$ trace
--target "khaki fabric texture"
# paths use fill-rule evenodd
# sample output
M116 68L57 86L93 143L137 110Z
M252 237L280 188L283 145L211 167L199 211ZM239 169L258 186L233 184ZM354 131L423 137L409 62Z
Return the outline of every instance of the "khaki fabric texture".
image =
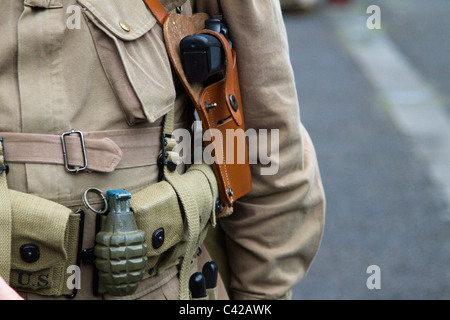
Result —
M5 158L3 152L2 143L0 140L0 167L4 168L2 173L0 175L0 275L4 278L6 282L10 282L11 256L11 244L12 224L11 201L10 203L6 174L7 176Z
M0 132L10 132L59 135L72 129L88 132L116 130L136 130L152 127L161 127L164 114L174 108L174 123L191 122L193 110L182 88L172 73L164 46L161 28L148 11L143 11L142 0L79 1L73 0L1 1L0 26L3 32L0 41ZM217 247L227 249L224 253L230 272L228 286L233 298L246 299L288 298L291 287L305 275L319 247L324 220L325 200L313 146L301 123L293 73L289 60L287 38L278 1L268 0L223 0L222 4L237 51L246 129L280 129L279 172L275 175L261 176L262 164L252 165L253 191L235 204L233 216L219 221L224 232L226 244ZM124 188L134 194L157 182L158 167L154 165L115 170L110 173L82 172L76 175L67 173L62 165L26 163L9 163L11 170L7 177L9 188L47 199L75 210L84 207L81 200L84 190L91 187L105 190ZM177 271L170 267L162 274L144 280L140 291L132 299L178 299ZM113 298L92 296L92 266L82 265L82 288L78 294L77 299L108 299ZM95 214L87 211L84 238L84 249L94 246ZM214 13L213 1L197 1L197 9ZM171 10L185 1L164 0L163 4ZM69 28L67 23L76 17L77 12L81 13L78 28ZM102 200L91 194L89 202L101 208ZM124 22L131 28L129 33L120 28L120 22ZM41 295L23 294L28 299L43 299ZM190 2L184 5L183 14L190 14Z
M207 177L203 175L202 170L188 170L184 175L179 175L177 171L171 172L165 167L165 176L168 182L170 183L177 193L185 213L186 226L185 230L186 242L186 247L180 271L180 299L187 300L189 297L188 284L190 273L191 257L195 255L198 245L200 245L199 239L201 232L205 227L209 220L209 216L204 215L208 213L215 215L215 202L218 196L218 192L212 194Z

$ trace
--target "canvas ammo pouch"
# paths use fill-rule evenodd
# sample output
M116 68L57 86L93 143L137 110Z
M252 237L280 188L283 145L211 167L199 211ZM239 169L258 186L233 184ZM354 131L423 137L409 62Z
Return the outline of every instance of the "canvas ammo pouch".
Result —
M18 291L27 292L34 292L42 295L55 296L66 295L70 296L74 293L72 288L67 285L67 281L73 272L68 273L69 267L77 265L77 260L79 248L79 242L83 216L81 212L76 213L63 206L36 196L15 191L9 190L12 217L11 260L10 285Z
M189 299L188 283L192 259L196 255L198 247L206 237L210 224L215 228L216 205L218 201L219 191L213 171L209 165L192 165L182 176L175 171L166 170L165 175L166 179L135 194L131 199L131 207L135 215L138 228L145 231L146 237L148 262L144 274L144 279L162 272L176 265L180 265L180 290L179 297L183 300ZM159 235L163 234L162 241Z
M44 295L71 295L75 292L67 286L68 276L67 271L70 266L77 264L78 254L80 249L79 240L82 236L83 213L81 211L75 212L57 203L32 195L8 189L6 177L10 169L6 163L2 137L0 139L1 144L0 151L0 274L17 291L34 292Z
M206 165L194 165L183 174L173 173L173 178L152 185L132 195L130 203L138 229L145 233L146 253L147 260L141 280L157 275L176 265L180 265L180 299L189 299L189 292L187 286L191 262L207 233L209 225L215 224L215 208L218 196L218 189L212 169ZM80 265L80 256L83 221L83 211L74 212L70 209L51 201L29 194L8 190L11 207L12 226L11 233L10 285L18 291L35 293L46 296L57 296L66 295L70 297L76 293L69 285L73 280L73 266ZM108 293L100 285L99 294ZM1 260L2 265L7 261Z

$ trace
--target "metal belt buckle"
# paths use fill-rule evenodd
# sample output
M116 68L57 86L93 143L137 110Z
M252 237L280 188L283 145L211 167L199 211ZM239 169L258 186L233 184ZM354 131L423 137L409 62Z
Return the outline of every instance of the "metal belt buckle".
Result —
M81 131L71 130L71 131L63 133L61 136L63 152L64 159L64 163L65 167L68 172L73 172L77 173L86 169L87 167L87 158L85 144L83 135ZM83 160L83 167L78 168L74 167L74 168L69 167L66 148L65 137L74 134L78 134L80 138L81 148L82 146Z

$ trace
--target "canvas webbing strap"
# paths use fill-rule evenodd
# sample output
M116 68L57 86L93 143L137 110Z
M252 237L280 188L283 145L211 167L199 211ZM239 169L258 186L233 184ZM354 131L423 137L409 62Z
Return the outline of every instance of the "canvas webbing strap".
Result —
M180 275L179 277L180 281L179 300L190 300L189 291L189 280L191 268L191 260L196 252L197 248L197 243L200 231L199 219L200 213L191 185L187 180L182 178L176 171L172 172L166 167L165 170L165 178L170 183L177 193L182 205L187 225L187 240L186 251L181 266Z
M3 147L3 139L0 137L0 274L8 284L10 282L11 252L11 242L12 222L11 207L6 177L7 173L6 165Z
M189 289L189 281L191 266L191 260L195 253L197 248L197 241L200 233L199 216L200 214L192 186L187 179L181 177L177 171L178 170L172 170L166 165L164 168L164 177L166 181L170 183L175 190L181 202L185 216L187 225L187 242L186 251L181 266L179 280L180 278L179 300L190 300ZM166 145L164 149L167 154L167 160L170 161L177 156L172 151L176 145L176 141L171 136L174 126L174 108L165 117L164 122L163 133L165 137Z
M68 166L73 167L82 167L85 163L83 156L84 151L87 158L87 169L98 172L112 172L118 169L134 168L156 164L160 148L161 127L154 127L150 128L134 129L83 132L84 150L80 134L69 134L64 137ZM8 155L8 163L29 163L46 164L65 165L61 135L0 132L0 136L4 137L4 142ZM188 123L181 122L176 124L175 128L185 128Z

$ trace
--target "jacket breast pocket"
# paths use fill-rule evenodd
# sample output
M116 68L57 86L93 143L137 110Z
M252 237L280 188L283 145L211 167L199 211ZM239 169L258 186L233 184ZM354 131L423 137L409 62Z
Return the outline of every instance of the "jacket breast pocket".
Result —
M169 58L165 46L161 27L142 0L77 0L83 8L84 16L93 38L99 58L103 66L106 75L117 97L121 103L127 123L131 125L145 121L154 122L168 112L174 105L176 94Z

